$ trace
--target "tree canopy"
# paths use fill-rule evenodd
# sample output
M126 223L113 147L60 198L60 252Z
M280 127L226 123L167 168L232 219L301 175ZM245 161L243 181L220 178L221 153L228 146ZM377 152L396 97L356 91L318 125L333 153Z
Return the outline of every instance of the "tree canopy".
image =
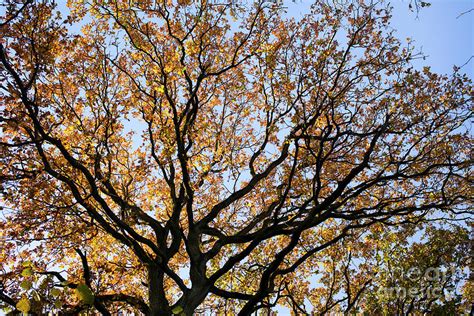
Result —
M380 1L356 1L344 3L317 0L305 16L297 19L282 15L282 8L270 2L254 1L245 5L207 0L194 1L108 0L69 1L67 13L50 1L8 1L1 25L0 52L0 301L12 311L27 313L95 314L110 315L120 312L151 315L236 314L268 313L284 305L295 315L364 312L377 314L469 311L473 292L468 276L472 203L472 81L458 69L446 76L412 66L414 60L422 57L409 41L397 39L390 25L390 6ZM400 296L387 290L415 290Z

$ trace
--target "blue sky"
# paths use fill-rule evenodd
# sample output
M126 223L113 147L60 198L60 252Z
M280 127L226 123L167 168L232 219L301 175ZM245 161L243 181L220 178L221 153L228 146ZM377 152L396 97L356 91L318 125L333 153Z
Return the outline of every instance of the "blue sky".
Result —
M419 13L417 18L416 13L411 14L407 12L407 2L400 1L393 1L394 7L393 18L392 23L401 38L410 37L414 39L416 46L422 48L423 52L429 56L425 59L420 61L421 66L430 65L433 71L445 73L452 71L453 65L460 66L466 63L470 57L474 55L474 12L470 12L460 16L460 14L474 8L474 1L468 0L433 0L431 6L423 9ZM474 78L474 58L462 68L462 71L468 73L470 78Z
M409 10L409 0L393 0L389 3L394 7L392 21L392 27L397 30L397 34L400 39L411 38L415 41L414 45L421 50L427 56L426 60L420 60L415 63L416 68L430 65L433 71L443 73L452 72L453 65L460 66L466 63L474 53L474 11L457 17L462 13L474 8L474 1L470 0L424 0L430 2L432 6L422 8L418 14ZM313 1L307 0L284 0L284 4L288 9L288 14L298 16L306 12ZM474 78L474 58L463 67L462 71L468 73L470 78Z

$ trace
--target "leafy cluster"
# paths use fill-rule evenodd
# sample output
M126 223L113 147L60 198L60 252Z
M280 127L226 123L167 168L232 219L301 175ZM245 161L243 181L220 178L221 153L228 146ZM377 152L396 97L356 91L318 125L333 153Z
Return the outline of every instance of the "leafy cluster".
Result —
M469 264L467 220L472 214L472 140L468 125L472 115L472 80L458 71L448 76L413 68L412 61L420 56L409 43L398 41L390 27L390 9L382 3L354 1L337 10L330 1L315 1L310 13L298 20L285 17L278 6L262 1L244 7L203 1L97 0L69 2L69 15L63 19L52 1L7 1L0 42L0 193L2 208L0 223L0 298L11 310L41 314L46 312L115 314L119 312L152 315L215 313L248 315L284 304L296 314L340 312L399 313L466 310L472 288L463 272ZM419 295L395 301L384 296L380 289L397 287L412 288L414 281L421 290L440 286L458 291L451 300L444 294L433 299ZM435 268L446 272L443 279L406 279L413 266L422 269Z

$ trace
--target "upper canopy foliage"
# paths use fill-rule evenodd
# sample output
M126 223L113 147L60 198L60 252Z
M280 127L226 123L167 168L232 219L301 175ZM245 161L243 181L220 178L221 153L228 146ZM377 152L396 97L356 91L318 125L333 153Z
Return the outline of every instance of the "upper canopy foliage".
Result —
M3 209L0 224L1 299L10 307L37 313L55 310L73 314L88 310L107 315L123 310L157 315L205 312L247 315L259 309L286 304L295 314L358 311L377 312L393 310L423 312L445 307L461 310L467 299L417 296L417 300L396 303L374 293L378 289L408 282L399 274L390 274L396 264L403 272L434 252L439 258L422 269L456 267L446 278L462 287L462 270L468 263L466 224L440 227L440 221L458 221L471 214L472 154L468 124L472 114L472 82L459 71L447 76L412 68L411 61L419 56L410 44L397 40L389 26L390 10L384 4L360 1L335 7L330 1L316 1L309 13L299 20L286 18L281 9L266 1L242 6L204 1L90 1L70 1L68 18L63 19L51 1L7 1L0 43L0 180ZM408 239L424 231L432 246Z

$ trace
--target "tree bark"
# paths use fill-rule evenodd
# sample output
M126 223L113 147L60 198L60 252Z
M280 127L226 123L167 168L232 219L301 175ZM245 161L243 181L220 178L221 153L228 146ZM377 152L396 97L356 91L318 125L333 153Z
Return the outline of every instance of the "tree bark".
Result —
M150 316L161 315L172 315L165 293L163 284L164 278L164 273L160 270L158 266L154 265L148 265L148 290L149 300Z

